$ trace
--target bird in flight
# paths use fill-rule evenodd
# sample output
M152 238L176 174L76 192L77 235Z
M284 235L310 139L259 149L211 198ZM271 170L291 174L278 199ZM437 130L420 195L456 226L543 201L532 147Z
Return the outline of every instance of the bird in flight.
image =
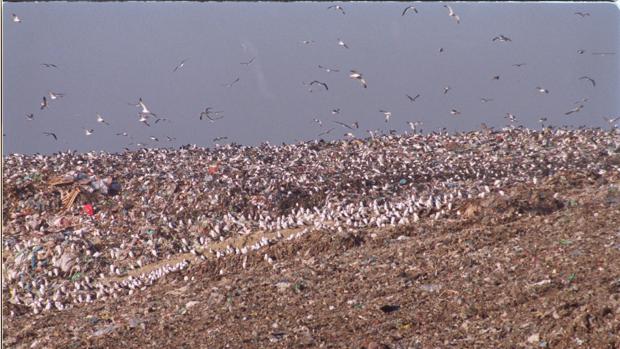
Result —
M459 111L455 109L451 109L450 113L454 116L459 115L462 113L460 112Z
M245 65L249 65L254 61L256 57L252 57L248 62L242 62L239 64Z
M42 110L47 107L48 107L48 105L47 100L45 96L43 96L42 101L40 105L40 109Z
M573 14L580 16L582 18L587 17L585 16L590 16L590 13L584 12L576 12Z
M176 72L179 69L183 67L185 63L188 59L186 59L188 58L184 59L174 68L172 72Z
M584 54L586 51L584 49L580 49L576 51L578 52L576 53L580 54Z
M340 114L341 109L340 108L336 108L331 111L331 112L333 115Z
M454 18L458 25L459 22L460 24L460 18L453 10L449 5L444 5L443 7L448 9L449 11L449 16Z
M355 70L351 70L349 75L351 79L356 79L360 81L364 88L367 88L367 83L363 77L361 73L360 73Z
M155 124L159 123L158 122L166 121L168 122L172 122L169 119L165 118L158 118L155 120Z
M153 136L151 136L148 138L155 142L159 142L159 139Z
M85 135L88 136L92 135L94 132L94 130L92 129L83 128L85 132Z
M619 121L620 119L620 117L613 118L609 117L604 117L602 118L606 121L611 125L617 121Z
M510 120L510 122L516 122L516 116L510 113L506 113L506 116L503 118L506 118Z
M589 81L591 82L593 87L595 87L596 83L595 80L587 76L583 76L578 79L580 80L584 80L584 79Z
M139 122L141 122L145 124L146 126L150 127L150 124L148 122L148 114L145 114L139 113Z
M415 12L416 13L418 13L418 10L413 6L409 6L405 8L402 13L401 16L404 16L407 12L407 11L411 10Z
M61 93L55 93L51 91L50 90L49 95L51 100L55 100L59 98L61 98L65 96L65 94Z
M175 141L176 139L176 137L174 137L166 136L167 140L170 142Z
M338 72L341 70L335 69L333 69L325 67L321 65L318 65L318 68L322 69L329 73L332 72Z
M527 64L525 63L518 63L516 64L511 65L517 67L525 66Z
M50 136L54 138L54 140L58 140L57 135L55 133L51 132L43 132L44 135Z
M12 16L12 21L16 23L20 23L21 21L21 20L17 15L13 13Z
M317 118L313 118L314 123L315 122L321 127L323 126L322 121Z
M385 122L387 123L389 120L392 114L390 111L380 110L378 111L383 114L384 114Z
M30 121L34 120L34 114L32 113L28 114L26 114L26 119Z
M345 12L342 6L338 5L334 5L330 6L326 9L331 9L333 8L335 10L341 11L342 14L345 15Z
M492 80L499 80L500 78L500 76L498 75L494 76L493 75Z
M317 84L322 86L326 89L324 90L328 90L328 85L326 83L318 81L319 80L313 80L312 82L305 84L307 83L303 83L306 85L313 86L311 85ZM312 89L311 89L308 91L312 92Z
M143 101L141 97L140 96L138 103L136 104L129 103L131 105L143 108L142 109L139 113L140 115L151 116L155 116L156 118L156 114L152 113L147 107Z
M579 112L584 106L585 105L581 104L580 105L569 111L565 113L565 115L569 115L573 113Z
M101 123L105 124L109 126L110 124L106 121L104 119L98 112L96 115L97 118L97 122L100 123Z
M417 121L413 122L412 121L408 121L407 123L415 134L418 125L422 125L423 123L421 121Z
M334 123L338 124L346 128L353 130L354 128L351 126L345 123L337 121L334 121Z
M481 97L483 98L480 99L482 103L486 103L494 100L490 98Z
M549 92L550 91L546 89L541 87L536 87L537 90L541 93L543 93L548 94Z
M57 65L49 63L42 63L41 65L47 68L58 68Z
M444 48L442 46L439 50L439 54L440 53L444 52Z
M128 135L128 133L126 132L122 132L120 133L116 133L117 136L123 136L127 137Z
M229 138L226 136L221 136L213 138L214 139L211 141L216 142L223 140L227 140Z
M329 129L329 130L322 132L316 136L320 137L320 136L328 134L336 128L333 128L335 127Z
M415 102L418 97L419 99L420 95L421 94L418 94L414 97L409 96L411 95L406 94L406 96L409 100L411 102Z
M443 93L445 94L449 93L448 92L451 88L450 86L446 86L445 88L444 86L444 90Z
M303 40L300 42L307 45L312 44L316 42L313 40Z
M212 122L223 118L223 116L217 116L222 113L224 112L222 111L210 111L214 108L210 107L206 107L205 111L201 112L199 120L203 120L204 117L208 119Z
M231 87L236 83L241 80L240 79L238 76L235 80L230 83L222 85L226 87Z
M348 45L345 43L344 42L344 41L339 38L337 39L338 41L338 45L347 49L349 49Z
M511 39L507 37L502 34L500 34L500 35L493 38L492 40L493 42L497 41L504 42L508 42L512 41Z

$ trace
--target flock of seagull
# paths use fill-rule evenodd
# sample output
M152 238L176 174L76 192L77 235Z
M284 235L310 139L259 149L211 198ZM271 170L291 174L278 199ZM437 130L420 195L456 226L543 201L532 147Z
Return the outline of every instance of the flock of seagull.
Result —
M171 121L152 112L140 97L138 102L128 104L138 108L137 116L139 122L148 127L163 121ZM199 114L198 119L213 122L224 118L223 111L215 111L213 107L208 106ZM50 91L47 96L43 96L40 103L40 110L42 111L49 108L51 103L63 98L66 94ZM349 78L358 81L363 88L368 88L368 83L363 74L352 68L349 72ZM309 87L309 91L313 92L317 87L326 91L330 90L326 82L316 80L302 83ZM584 103L589 100L585 98L580 101L576 102L577 106L563 113L567 115L580 112L584 107ZM456 24L461 24L461 19L450 5L442 5L448 10L448 14ZM351 124L333 120L333 122L349 130L358 129L360 124L356 121ZM414 6L408 6L403 9L401 16L419 14L418 9ZM490 39L494 42L512 42L511 38L502 33ZM347 15L344 7L340 5L332 5L326 9L337 11L343 15ZM172 74L183 68L190 58L184 58L172 70ZM96 116L97 123L108 126L111 124L97 111ZM418 121L405 121L415 133L422 122ZM596 80L589 76L582 76L577 79L589 82L593 88L596 87ZM389 122L392 115L390 111L380 109L379 113L383 114L385 123ZM613 128L620 117L602 117ZM43 132L43 134L57 141L59 136L51 130ZM318 64L319 68L329 73L338 73L339 69L329 68ZM505 118L514 124L518 118L512 113L506 113ZM422 96L418 93L413 97L407 94L406 98L413 104ZM341 38L337 38L337 45L345 49L351 49ZM95 133L95 129L82 127L86 136L90 136ZM41 63L44 68L58 69L58 65L51 63ZM221 85L230 88L241 80L237 76L232 82ZM543 94L549 94L550 90L537 85L536 90ZM586 12L574 12L574 15L584 18L591 15ZM449 113L454 116L458 116L462 113L456 108L452 108ZM332 133L335 127L317 134L318 137ZM22 19L13 13L12 18L13 23L21 23ZM247 61L239 63L247 66L253 63L257 57L253 57ZM481 97L480 101L485 104L494 100L492 98ZM35 119L34 113L28 113L25 118L30 121ZM227 136L220 136L213 139L214 142L226 140ZM444 95L451 91L451 86L446 86L442 89ZM316 117L312 120L322 128L323 122ZM303 40L302 43L307 45L315 43L315 40ZM608 55L615 54L613 51L603 53L592 53L598 55ZM340 113L340 107L332 110L334 116ZM518 68L526 65L526 63L517 63L512 65ZM127 132L118 132L117 136L129 136ZM348 132L343 135L349 137L356 137L352 132ZM150 136L150 141L159 142L158 138ZM175 141L175 137L165 136L170 141ZM492 80L499 80L501 76L495 75ZM548 119L543 117L538 121L542 123ZM145 146L145 143L136 143L135 146ZM373 131L368 130L369 135L374 138ZM583 54L586 50L578 50L577 53ZM440 48L439 53L445 50ZM395 129L389 132L394 133Z

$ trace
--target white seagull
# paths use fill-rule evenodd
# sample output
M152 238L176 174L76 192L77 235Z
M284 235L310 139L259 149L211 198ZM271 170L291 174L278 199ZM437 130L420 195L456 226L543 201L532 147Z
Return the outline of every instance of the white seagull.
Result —
M32 121L34 118L34 114L32 113L28 114L26 114L26 116L27 120Z
M549 92L550 91L546 89L541 87L536 87L537 90L541 93L543 93L548 94Z
M459 115L462 113L460 112L459 111L455 109L451 109L450 113L454 116Z
M582 103L581 105L580 105L569 111L565 113L565 115L569 115L573 113L579 112L584 106Z
M345 42L344 44L344 41L339 38L337 39L338 41L338 45L343 47L347 49L349 49L348 44L347 46Z
M21 20L17 15L13 13L12 16L12 21L16 23L20 23L21 21Z
M507 42L513 41L508 37L504 36L505 35L501 34L492 39L493 43L494 41Z
M363 77L361 73L360 73L355 70L351 70L350 73L350 78L359 80L361 84L362 84L364 88L367 88L367 83Z
M334 8L333 9L341 11L342 14L345 15L345 12L342 6L338 5L334 5L330 6L326 9L330 9Z
M51 91L50 90L49 95L51 100L55 100L61 98L65 96L65 94L61 93L55 93Z
M456 20L457 24L460 23L460 18L453 10L449 5L444 5L443 7L448 9L449 11L449 16L454 18Z
M97 118L97 122L100 123L101 123L105 124L109 126L110 124L106 121L104 119L98 112L96 115Z
M382 113L383 114L384 114L386 124L388 122L392 114L390 111L380 110L378 111Z
M43 96L42 101L40 105L40 109L42 110L48 106L47 100L45 96Z
M85 135L88 136L92 135L94 131L95 130L91 129L83 128L85 132Z
M183 67L185 63L188 59L186 59L188 58L184 59L174 68L172 72L176 72L179 69Z

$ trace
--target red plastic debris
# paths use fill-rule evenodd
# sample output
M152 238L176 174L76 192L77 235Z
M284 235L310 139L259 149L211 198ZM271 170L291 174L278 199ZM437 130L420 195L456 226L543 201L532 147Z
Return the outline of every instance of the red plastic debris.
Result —
M85 212L90 216L93 216L94 214L94 210L91 204L85 204L83 207Z

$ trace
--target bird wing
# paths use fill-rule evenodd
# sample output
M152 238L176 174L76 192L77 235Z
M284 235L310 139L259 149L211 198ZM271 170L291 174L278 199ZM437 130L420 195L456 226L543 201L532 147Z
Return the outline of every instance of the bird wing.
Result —
M336 123L349 129L353 130L353 128L347 124L342 122L337 121L333 121Z

